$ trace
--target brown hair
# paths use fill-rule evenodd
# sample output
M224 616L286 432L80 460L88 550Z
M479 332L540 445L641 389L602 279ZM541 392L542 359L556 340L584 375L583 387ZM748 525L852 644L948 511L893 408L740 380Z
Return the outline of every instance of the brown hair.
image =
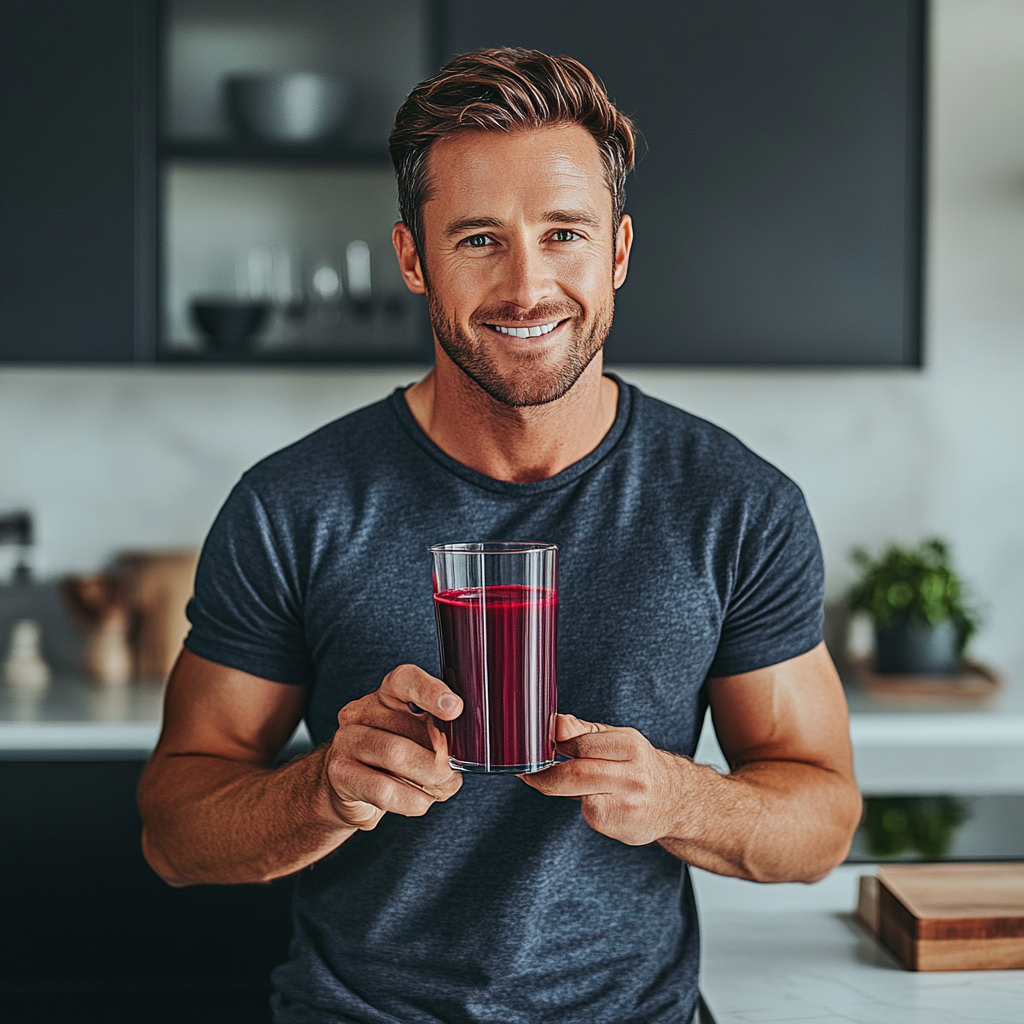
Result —
M598 146L613 205L613 224L619 224L625 201L625 179L634 162L635 142L633 123L612 104L602 83L583 64L568 56L551 56L539 51L516 48L481 49L451 58L435 76L416 86L398 112L389 139L389 153L397 175L399 204L402 220L410 228L425 272L422 206L431 197L426 160L433 142L461 131L512 131L558 125L580 125L590 132Z

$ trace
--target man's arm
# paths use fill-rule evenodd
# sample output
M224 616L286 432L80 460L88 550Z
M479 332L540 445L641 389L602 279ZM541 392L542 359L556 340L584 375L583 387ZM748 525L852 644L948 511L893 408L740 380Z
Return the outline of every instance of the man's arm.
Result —
M304 695L300 687L276 683L210 661L184 650L168 684L162 735L138 789L143 823L143 850L148 863L169 884L263 882L295 872L325 856L359 830L372 829L386 812L411 816L424 814L436 801L448 799L461 786L461 776L449 767L445 739L428 713L412 713L410 702L441 719L452 720L462 711L461 701L440 681L414 666L401 666L387 675L378 690L342 708L333 741L277 770L270 766L300 720Z
M637 730L582 722L570 716L558 716L558 750L574 759L523 779L547 795L581 797L584 819L596 830L633 846L656 841L681 860L714 872L759 881L816 881L844 859L860 816L861 802L853 772L846 702L839 678L823 643L805 655L757 671L709 680L709 700L718 739L733 771L728 776L652 746Z

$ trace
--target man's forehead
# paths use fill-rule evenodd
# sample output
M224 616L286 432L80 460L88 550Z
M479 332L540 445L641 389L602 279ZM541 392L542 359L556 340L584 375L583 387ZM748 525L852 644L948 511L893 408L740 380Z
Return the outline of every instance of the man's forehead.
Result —
M559 125L517 130L513 132L467 130L435 143L428 157L429 192L428 205L436 202L447 209L463 211L465 216L488 216L488 211L477 208L481 204L528 204L537 216L554 212L553 220L573 218L559 216L567 211L593 217L595 205L603 207L609 193L599 149L590 132L578 125Z

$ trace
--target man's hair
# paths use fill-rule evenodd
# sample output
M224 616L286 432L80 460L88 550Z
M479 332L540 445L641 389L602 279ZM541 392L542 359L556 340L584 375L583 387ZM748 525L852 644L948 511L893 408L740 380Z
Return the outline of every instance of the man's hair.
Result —
M625 202L625 179L634 162L635 142L633 123L612 104L602 83L583 64L568 56L551 56L540 51L517 48L481 49L451 58L435 76L415 87L397 113L388 148L398 181L398 195L401 218L412 232L424 274L426 270L422 210L432 193L426 163L433 142L463 131L517 131L550 126L580 125L590 132L598 147L612 201L613 225L618 226Z

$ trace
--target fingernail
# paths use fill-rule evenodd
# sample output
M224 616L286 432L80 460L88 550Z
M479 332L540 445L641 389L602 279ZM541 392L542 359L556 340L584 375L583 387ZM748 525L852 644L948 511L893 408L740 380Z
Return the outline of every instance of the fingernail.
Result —
M438 700L438 706L441 711L446 712L453 712L459 707L459 700L454 694L447 693L440 696Z

